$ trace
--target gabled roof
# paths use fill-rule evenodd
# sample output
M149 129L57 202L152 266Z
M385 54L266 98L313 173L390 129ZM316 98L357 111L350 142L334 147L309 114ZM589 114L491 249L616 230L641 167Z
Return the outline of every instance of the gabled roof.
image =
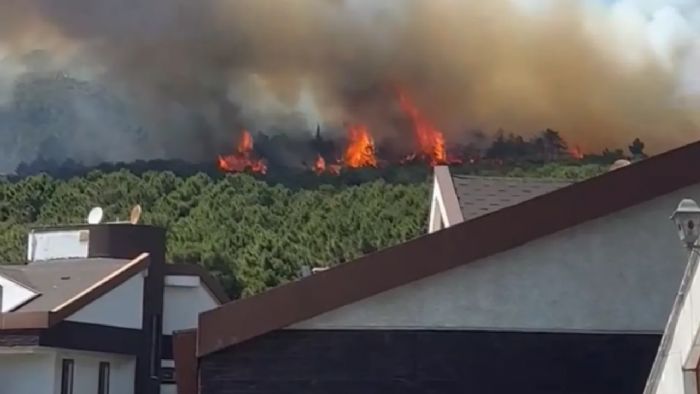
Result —
M568 181L524 178L490 177L452 174L452 181L464 222L465 221L514 205L518 204L530 199L553 191L569 185L573 182Z
M37 294L7 313L0 313L0 329L47 328L62 320L99 297L105 294L148 266L148 254L144 253L134 260L103 258L66 259L32 263L25 265L10 265L0 266L0 275ZM165 275L182 276L198 276L206 288L220 304L230 301L223 288L203 267L192 264L166 264Z
M255 296L232 302L199 315L198 355L203 356L277 329L283 328L408 283L517 247L534 240L641 203L700 182L700 143L694 143L683 147L585 181L574 184L393 247L366 256Z
M70 259L15 266L0 266L0 275L14 280L20 284L34 291L37 295L16 308L11 312L25 312L48 311L64 303L107 276L128 264L131 260L118 259L92 258L90 259Z
M74 259L41 263L34 263L24 266L3 266L0 270L1 275L35 291L38 295L8 313L0 313L0 329L20 329L49 328L118 286L139 272L145 270L149 263L149 253L144 253L132 260L93 258L87 259Z

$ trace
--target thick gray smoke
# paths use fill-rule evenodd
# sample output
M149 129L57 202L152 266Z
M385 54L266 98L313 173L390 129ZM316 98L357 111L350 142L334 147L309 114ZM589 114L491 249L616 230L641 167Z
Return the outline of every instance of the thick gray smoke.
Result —
M401 84L451 140L474 128L490 132L500 128L528 135L546 127L558 129L565 137L587 149L621 146L640 136L655 152L695 139L700 119L696 96L700 86L700 6L693 0L637 0L601 1L567 0L397 0L382 2L367 0L59 0L2 0L0 8L0 92L6 103L0 114L1 171L33 156L51 154L89 161L161 157L207 159L232 143L239 129L308 133L319 122L334 128L348 121L368 123L377 137L405 140L410 130L402 130L391 86Z

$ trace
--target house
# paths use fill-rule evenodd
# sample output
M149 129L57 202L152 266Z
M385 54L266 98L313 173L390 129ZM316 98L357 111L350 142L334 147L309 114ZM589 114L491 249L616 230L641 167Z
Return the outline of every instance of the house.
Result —
M694 200L686 199L681 202L673 217L678 226L681 239L687 244L689 252L688 264L671 312L649 377L644 392L646 394L698 394L700 390L700 273L698 266L700 260L698 241L699 231L696 224L700 222L700 208Z
M37 229L29 233L27 263L0 267L0 392L18 394L130 394L167 394L175 392L172 352L172 331L196 327L198 314L228 301L218 284L202 269L193 265L174 265L165 263L165 230L156 227L127 224L97 224Z
M511 393L572 393L621 394L642 392L653 365L687 265L687 257L668 219L680 200L700 194L700 143L695 143L488 213L416 239L315 274L258 295L225 304L199 315L198 328L175 333L174 341L178 394L265 393Z
M560 180L549 180L536 178L494 177L455 174L451 174L448 166L437 166L434 171L428 231L430 233L458 224L501 209L510 206L518 204L538 196L549 193L560 188L570 185L572 182Z

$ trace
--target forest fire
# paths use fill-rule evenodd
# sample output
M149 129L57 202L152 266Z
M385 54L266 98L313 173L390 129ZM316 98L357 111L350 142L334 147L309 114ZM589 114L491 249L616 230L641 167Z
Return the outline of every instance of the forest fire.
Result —
M410 119L412 123L418 149L418 153L408 157L403 161L411 161L418 157L424 159L432 166L448 164L448 159L445 147L445 141L443 133L434 126L421 112L405 91L400 88L396 88L400 107L402 110Z
M318 175L323 174L326 170L326 163L324 158L319 154L312 168L314 172Z
M422 164L431 166L468 164L475 165L484 160L499 166L511 158L548 161L564 158L582 160L587 159L579 145L568 145L555 130L546 129L539 136L528 139L510 134L506 138L502 134L496 138L487 153L478 148L458 144L450 145L449 150L443 132L434 125L415 103L405 90L396 86L395 91L399 108L408 121L415 146L409 154L404 151L393 151L391 147L384 150L385 156L379 157L374 139L368 126L362 123L353 123L346 128L347 136L344 148L340 148L335 141L324 141L319 128L311 145L313 149L310 153L316 155L311 164L302 157L300 161L307 170L318 175L339 175L345 169L375 168L395 164L401 165ZM235 150L231 155L219 156L218 161L219 168L226 172L249 172L265 174L267 170L266 160L255 156L253 148L253 138L250 132L244 129ZM643 143L637 142L637 151L643 150ZM272 152L263 145L262 152ZM271 142L269 138L262 141Z
M265 174L267 170L267 166L263 160L252 158L253 150L253 140L252 136L248 130L243 130L238 144L236 150L233 154L223 156L219 155L218 162L219 167L222 171L229 172L242 172L249 171L255 173Z
M571 157L576 160L580 160L584 159L584 154L582 150L578 145L574 145L573 147L569 148L568 152Z
M341 169L341 165L337 164L327 164L325 159L319 154L312 168L313 172L317 175L327 174L334 175L340 175Z
M375 154L374 142L366 125L351 125L348 129L348 144L345 151L345 165L350 168L373 167L377 167L377 160Z

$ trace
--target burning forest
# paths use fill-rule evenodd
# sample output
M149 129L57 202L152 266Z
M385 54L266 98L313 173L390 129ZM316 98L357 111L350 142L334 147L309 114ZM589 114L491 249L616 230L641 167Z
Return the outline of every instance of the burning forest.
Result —
M394 88L397 107L407 126L402 131L404 140L409 140L406 151L386 153L377 145L372 131L368 125L361 123L346 124L344 137L338 137L330 149L317 146L314 159L307 169L319 175L340 175L342 171L366 168L383 168L391 166L422 165L432 167L440 165L459 166L464 164L473 165L486 159L493 159L498 163L508 160L515 159L567 160L580 161L587 157L578 145L569 146L557 132L550 130L543 131L542 136L531 141L527 141L521 137L501 135L495 138L489 152L478 150L455 141L448 141L444 134L416 104L404 88ZM240 134L239 141L233 152L218 156L218 167L222 172L265 174L268 169L266 159L255 152L253 138L250 132L244 129ZM389 140L389 145L396 145L393 140Z
M700 5L691 1L470 0L304 1L246 0L152 1L82 0L55 2L39 0L3 0L0 6L0 173L12 173L23 161L72 159L84 165L149 160L217 161L222 171L263 173L279 165L307 161L306 168L325 173L338 169L377 168L391 164L454 165L476 160L459 147L474 141L462 137L464 130L482 130L490 140L496 138L501 128L531 139L548 126L581 147L570 146L570 155L576 157L611 146L620 146L639 136L658 153L696 139L700 120L700 84L697 77L700 54ZM316 124L324 124L324 136L340 144L334 152L262 151L259 131L302 140Z
M444 135L417 106L405 90L401 88L396 88L396 101L403 115L410 125L410 133L406 133L406 137L412 140L410 151L404 153L400 159L393 160L387 157L383 158L379 156L372 131L366 124L358 123L348 124L346 128L345 145L341 152L330 152L331 158L326 157L319 151L310 169L317 174L338 175L344 169L374 168L396 164L401 165L416 163L423 163L428 166L433 167L439 165L456 165L464 163L460 153L452 154L448 153L448 147ZM218 156L218 168L225 172L247 172L265 174L268 169L264 159L257 158L253 148L254 144L250 131L243 129L240 135L240 139L233 153Z

